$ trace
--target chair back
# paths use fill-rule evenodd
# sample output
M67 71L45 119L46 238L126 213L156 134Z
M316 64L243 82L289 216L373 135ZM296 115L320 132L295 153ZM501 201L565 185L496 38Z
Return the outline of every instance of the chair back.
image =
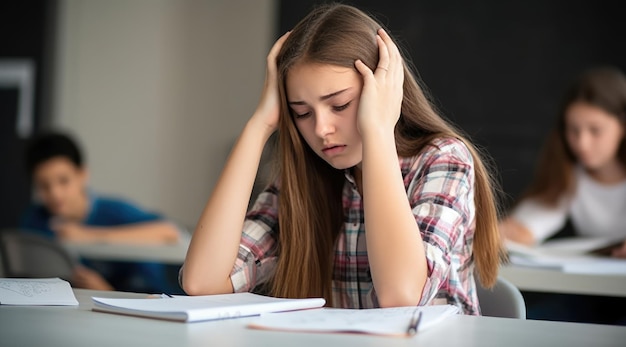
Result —
M526 319L526 310L525 301L519 289L512 283L504 278L499 276L495 285L490 289L484 288L477 283L477 292L481 311L483 316L488 316L510 318Z
M37 234L25 232L17 230L9 230L0 232L0 252L3 277L39 278L58 277L67 280L71 278L74 268L78 263L77 259L70 254L61 244L56 241Z

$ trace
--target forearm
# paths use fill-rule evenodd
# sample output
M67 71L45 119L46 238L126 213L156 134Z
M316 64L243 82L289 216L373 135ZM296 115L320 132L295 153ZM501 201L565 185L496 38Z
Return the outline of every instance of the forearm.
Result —
M176 242L179 238L179 231L175 225L166 221L157 221L153 222L148 222L124 225L112 227L88 227L92 234L93 241L97 242L116 243L151 244L157 245Z
M362 163L363 177L363 195L368 255L374 284L381 307L418 305L427 275L427 266L424 247L418 227L410 206L399 166L393 134L379 134L371 136L372 142L364 136L363 147L364 154Z
M532 232L527 228L515 219L511 217L508 217L499 223L499 229L502 236L507 239L518 243L526 245L531 246L535 245L536 240Z
M192 237L191 243L188 250L183 271L183 287L186 292L193 295L232 292L232 286L229 277L237 255L244 221L255 178L263 148L272 132L249 121L233 149L218 181L203 211Z

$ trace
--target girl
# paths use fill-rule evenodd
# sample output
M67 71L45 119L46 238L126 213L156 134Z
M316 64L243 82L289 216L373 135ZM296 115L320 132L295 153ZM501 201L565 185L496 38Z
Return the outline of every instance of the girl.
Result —
M476 150L462 135L435 112L390 36L381 28L381 24L354 7L334 4L318 7L275 43L267 58L267 77L259 105L240 136L196 227L181 274L181 285L191 295L265 290L271 295L281 297L324 297L330 307L365 308L435 304L440 302L456 305L466 314L480 315L474 277L475 269L486 287L493 285L497 277L501 251L493 186L484 163ZM264 144L276 129L278 137L279 172L277 178L261 193L250 211L246 210Z
M534 245L566 230L580 236L591 236L626 239L626 144L625 140L626 104L626 78L621 71L613 67L595 67L583 72L572 84L565 94L555 128L549 136L537 166L535 178L508 217L501 222L500 228L504 237L521 244ZM525 292L524 296L527 306L527 318L605 324L626 325L626 318L623 313L626 302L625 298L566 294ZM612 250L612 256L626 259L626 242ZM566 229L567 221L573 230Z
M569 219L576 235L626 239L626 149L625 135L626 109L626 77L617 69L610 67L598 67L587 70L576 79L565 95L555 128L551 133L537 167L535 179L509 216L501 224L502 233L507 238L520 243L531 245L541 242L557 233ZM614 249L612 256L626 258L626 244Z

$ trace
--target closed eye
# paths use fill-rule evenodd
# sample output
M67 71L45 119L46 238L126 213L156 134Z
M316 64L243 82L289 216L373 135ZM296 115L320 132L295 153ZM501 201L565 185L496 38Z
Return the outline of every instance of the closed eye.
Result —
M346 109L347 109L351 102L351 101L343 105L339 106L334 106L333 109L338 112L342 111Z
M292 110L294 112L292 112L295 119L302 119L308 117L311 113L312 112L308 112L300 114L299 114Z

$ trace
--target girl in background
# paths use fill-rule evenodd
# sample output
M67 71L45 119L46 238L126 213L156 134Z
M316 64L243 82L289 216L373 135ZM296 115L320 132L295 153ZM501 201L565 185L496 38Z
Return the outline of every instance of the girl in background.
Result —
M587 70L576 79L565 94L555 128L549 136L537 166L535 178L508 217L500 224L503 235L510 240L527 245L537 244L556 234L570 220L576 235L626 239L626 143L625 139L626 105L626 79L622 72L612 67L598 67ZM626 257L626 244L613 250L613 257Z
M589 69L576 78L565 94L555 127L548 138L537 166L535 177L527 190L499 226L504 238L527 245L536 245L560 232L567 225L572 226L574 235L589 237L606 237L626 240L626 78L622 72L614 67L603 66ZM581 295L532 293L524 294L528 307L527 318L626 325L624 310L626 303L625 298L601 297ZM611 257L626 258L626 242L612 250Z

